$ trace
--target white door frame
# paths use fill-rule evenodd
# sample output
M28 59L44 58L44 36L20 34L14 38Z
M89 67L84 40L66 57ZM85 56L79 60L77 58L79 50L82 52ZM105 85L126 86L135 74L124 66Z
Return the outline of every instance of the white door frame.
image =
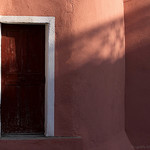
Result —
M54 77L55 55L55 17L48 17L30 16L0 16L0 84L1 82L1 40L1 36L2 38L1 31L1 25L2 23L11 24L45 24L45 74L46 78L45 89L45 136L54 136L54 81L55 75ZM1 104L1 83L0 85L0 106ZM0 136L1 134L1 119L0 121Z

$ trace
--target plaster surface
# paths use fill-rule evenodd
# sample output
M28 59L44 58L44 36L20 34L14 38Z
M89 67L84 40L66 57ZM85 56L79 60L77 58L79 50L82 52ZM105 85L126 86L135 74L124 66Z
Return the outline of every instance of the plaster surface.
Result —
M126 40L126 87L125 94L126 100L125 98L126 106L126 130L129 137L131 141L135 148L135 149L148 150L150 149L150 121L149 117L150 111L150 14L150 0L143 0L137 1L135 0L125 1L125 26L126 34L125 32Z
M73 137L80 136L82 137L82 142L77 143L78 147L74 147L73 140L69 145L70 149L77 149L81 148L85 150L131 150L132 147L125 133L124 110L124 98L125 76L125 54L124 31L124 25L123 0L113 0L113 4L111 0L51 0L1 0L0 11L0 15L31 16L54 16L56 19L56 36L55 59L55 136L69 136ZM14 141L11 142L7 140L5 141L1 141L0 147L4 147L7 141L8 145L7 150L11 147L19 147L16 145L24 145L24 142ZM41 141L37 140L36 144L43 146L43 150L48 149L49 145L49 141L45 141L47 146L40 145ZM34 146L26 141L26 147L23 149L31 148ZM57 147L57 144L52 142L53 148ZM66 149L62 147L57 149Z

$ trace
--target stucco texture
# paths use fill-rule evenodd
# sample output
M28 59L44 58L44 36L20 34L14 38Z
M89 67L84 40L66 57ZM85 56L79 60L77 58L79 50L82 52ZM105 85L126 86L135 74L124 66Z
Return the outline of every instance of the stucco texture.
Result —
M129 1L125 2L125 27L126 33L125 31L126 41L126 87L125 94L126 100L125 98L126 106L126 130L129 137L131 141L135 148L143 150L145 149L150 150L150 121L149 117L150 111L150 0L142 0L138 1L134 0Z
M91 0L35 0L1 0L0 11L0 15L34 16L52 16L56 17L56 36L55 59L55 136L80 137L78 143L72 139L72 144L68 144L70 149L75 150L83 149L84 150L131 150L132 147L126 135L124 128L125 128L124 115L124 98L125 76L125 52L124 35L123 0L117 0ZM66 144L60 144L60 147L58 148L56 143L49 140L44 141L47 146L40 145L40 139L37 142L43 150L51 149L66 149ZM0 148L8 142L8 146L4 149L12 149L18 146L16 144L24 145L23 141L14 141L14 143L11 141L0 141ZM29 140L31 141L25 142L26 146L24 149L28 149L34 145L35 141ZM12 142L14 146L9 146Z

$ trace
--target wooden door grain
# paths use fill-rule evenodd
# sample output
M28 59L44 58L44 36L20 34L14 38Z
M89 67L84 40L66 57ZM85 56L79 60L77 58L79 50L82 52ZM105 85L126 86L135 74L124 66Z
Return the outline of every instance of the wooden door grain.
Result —
M44 115L45 83L45 25L14 25L2 24L2 115L2 134L44 134Z

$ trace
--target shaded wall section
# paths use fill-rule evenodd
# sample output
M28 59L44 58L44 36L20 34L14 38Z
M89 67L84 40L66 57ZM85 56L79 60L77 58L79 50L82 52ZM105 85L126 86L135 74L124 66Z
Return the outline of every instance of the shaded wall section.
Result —
M73 140L73 137L80 136L79 142L72 141L72 145L68 143L70 149L97 150L130 150L132 147L124 131L124 98L125 76L125 54L124 31L123 0L114 0L112 5L112 0L79 0L81 1L73 0L12 0L1 0L0 11L0 15L49 16L56 16L56 33L55 66L55 136L66 136ZM55 143L49 141L50 139L46 141L47 146L43 147L43 150L49 149L50 148L55 149ZM25 142L31 149L33 145L30 142L34 144L35 140L28 142ZM65 149L65 145L63 143L61 149ZM1 141L0 146L6 143ZM14 141L18 145L18 141ZM42 142L38 140L37 143Z
M125 7L125 21L126 53L126 87L125 94L126 100L125 98L126 106L126 130L129 137L131 141L135 148L144 149L150 149L150 121L149 117L150 111L150 0L139 0L141 1L133 0L129 0L124 3Z

